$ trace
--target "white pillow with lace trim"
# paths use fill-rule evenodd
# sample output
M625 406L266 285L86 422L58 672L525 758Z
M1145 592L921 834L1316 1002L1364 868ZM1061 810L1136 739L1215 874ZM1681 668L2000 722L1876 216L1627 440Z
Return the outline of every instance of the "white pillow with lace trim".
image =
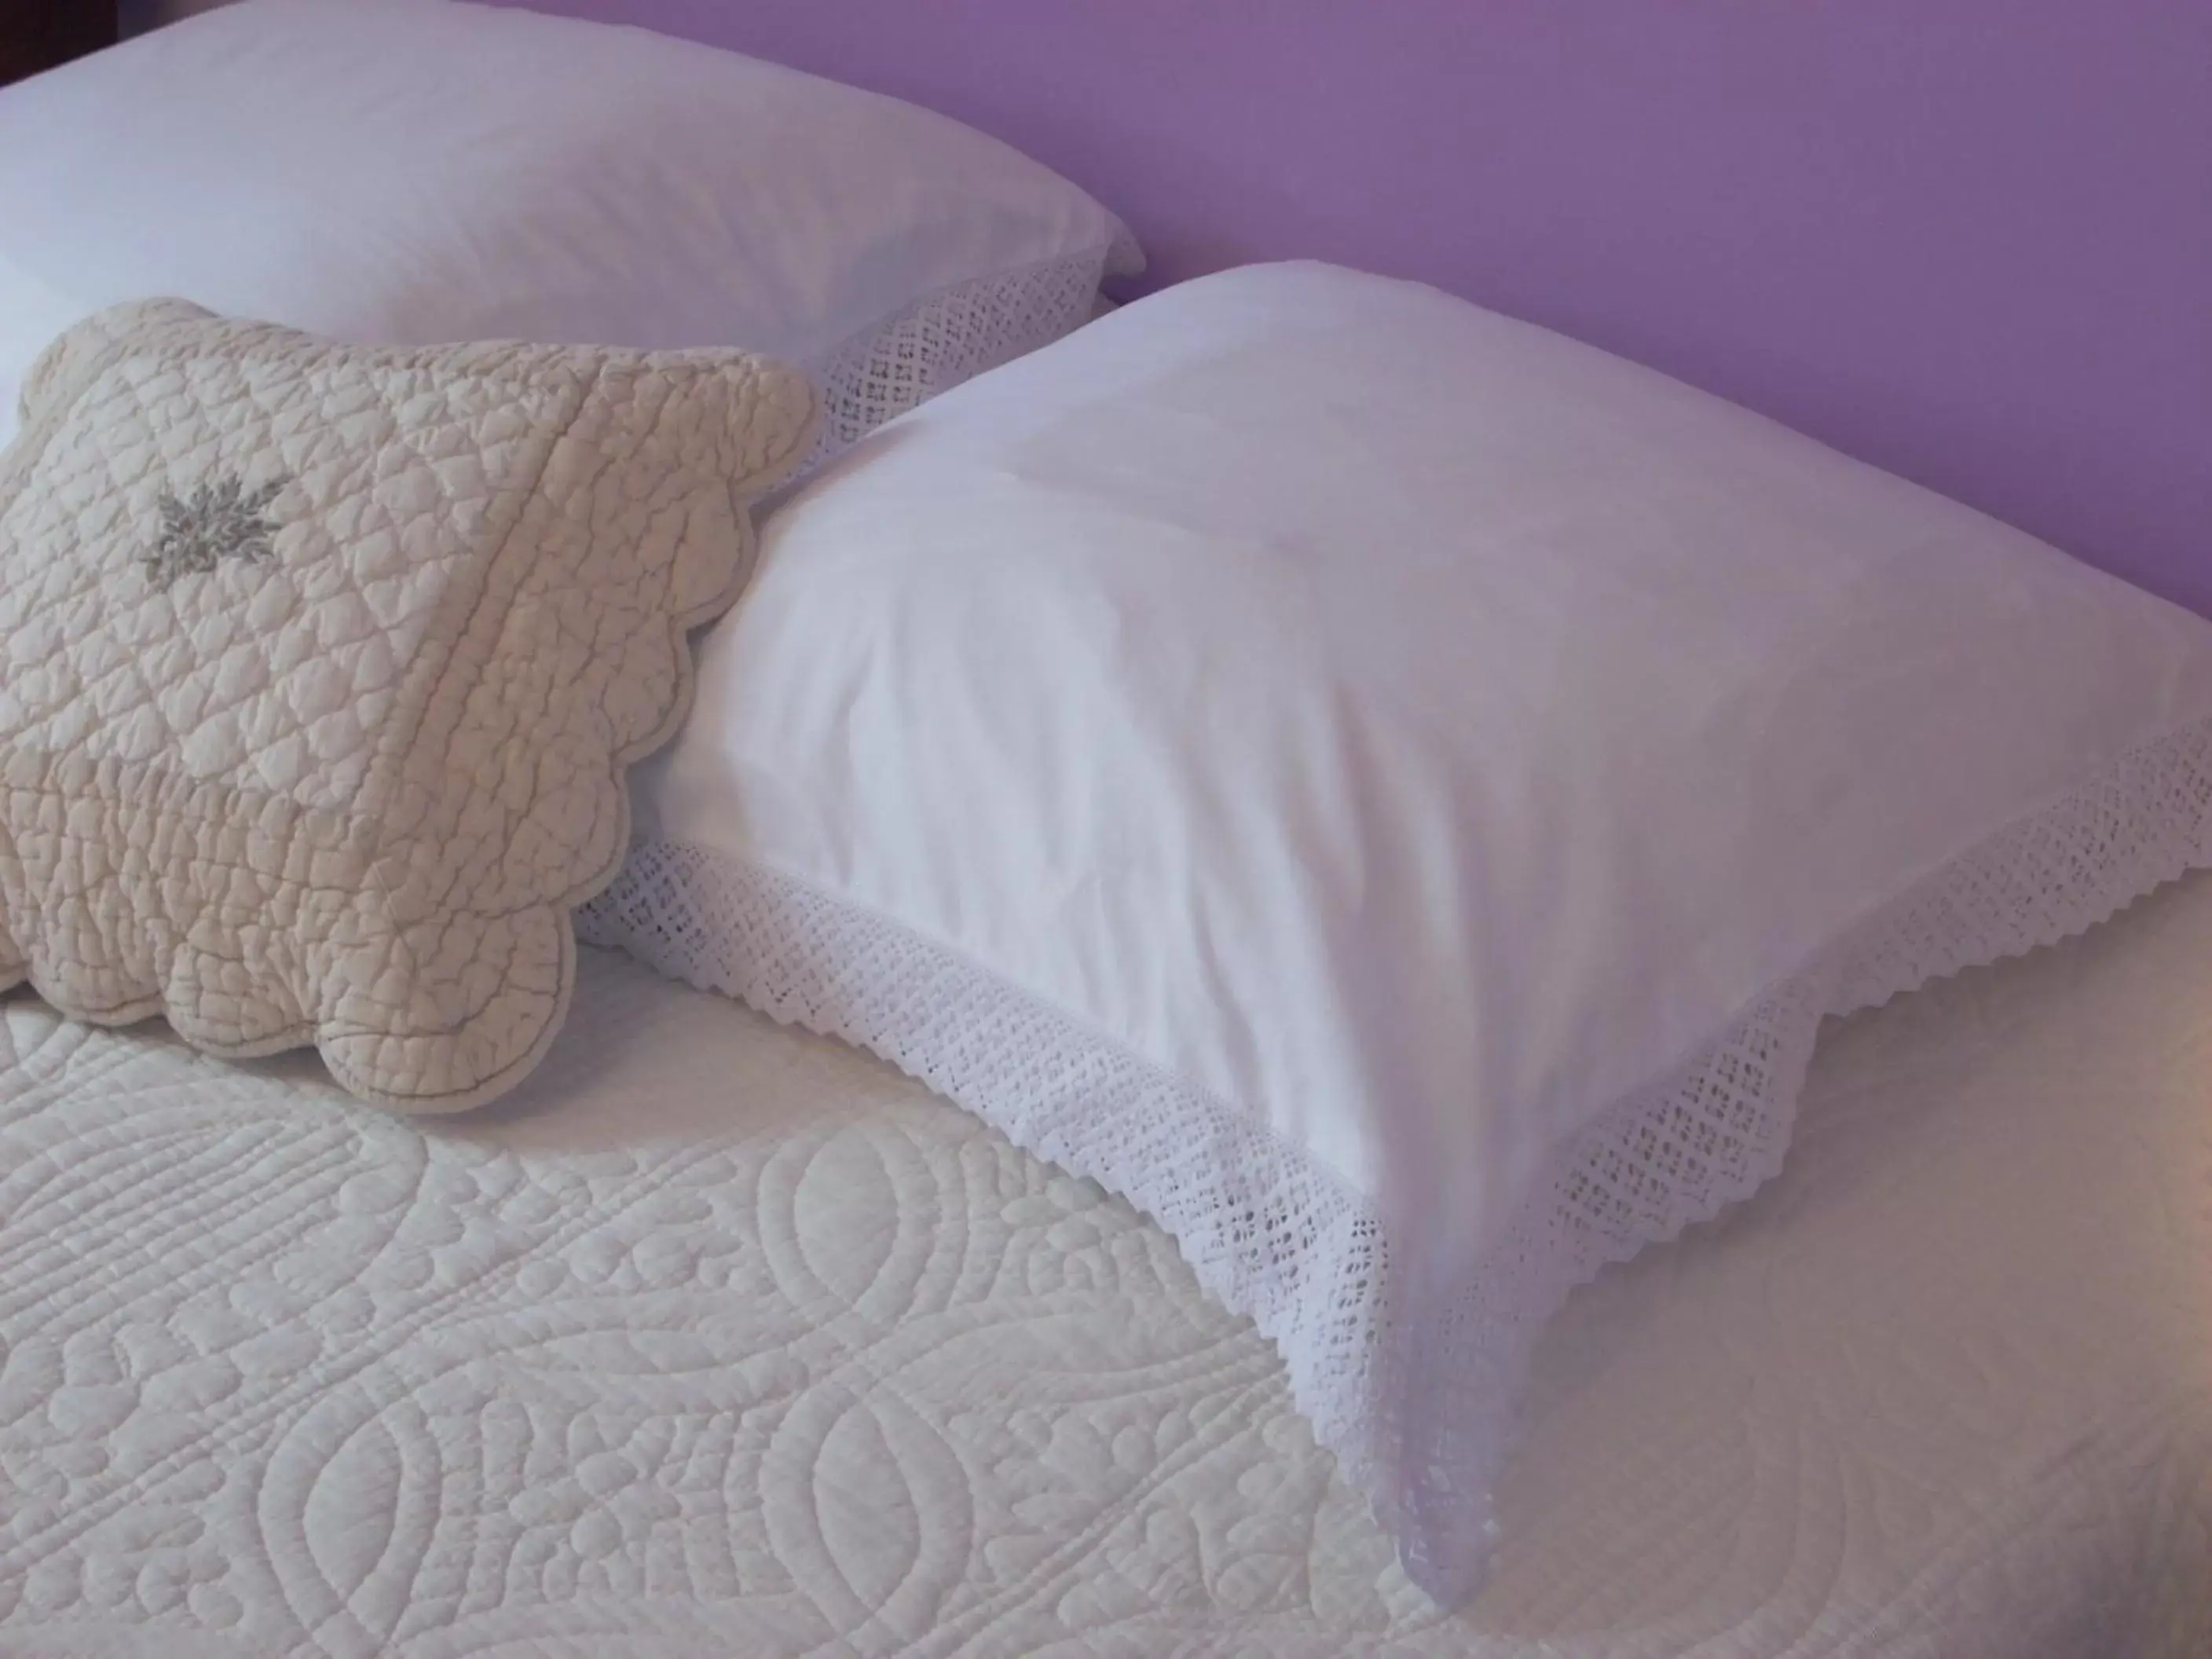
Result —
M1085 192L1000 142L918 106L739 55L636 29L445 0L252 0L190 18L0 94L0 443L15 421L15 382L50 338L94 310L160 293L347 340L407 345L506 338L651 349L739 347L805 367L823 386L822 455L941 389L1077 328L1091 315L1102 276L1143 263L1119 221Z
M672 971L880 1052L1038 1152L1128 1196L1172 1230L1206 1284L1280 1346L1297 1399L1434 1594L1456 1599L1479 1582L1517 1382L1540 1327L1577 1280L1745 1194L1777 1167L1819 1021L1939 975L2078 931L2212 853L2212 626L2001 525L1656 374L1427 289L1319 265L1242 270L1168 290L923 408L854 447L769 524L758 582L704 647L695 720L639 779L643 842L584 927Z

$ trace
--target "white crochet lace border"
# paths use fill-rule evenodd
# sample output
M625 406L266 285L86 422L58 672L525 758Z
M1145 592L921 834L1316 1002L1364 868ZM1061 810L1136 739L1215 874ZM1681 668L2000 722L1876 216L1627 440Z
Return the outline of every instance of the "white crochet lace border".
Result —
M1109 243L943 289L854 333L822 360L806 366L823 393L823 417L816 446L797 475L803 477L877 427L981 373L1054 342L1092 319L1104 277L1141 270L1144 258L1124 232Z
M1540 1329L1577 1283L1749 1195L1779 1167L1821 1020L1878 1004L1931 979L2027 951L2087 929L2187 869L2212 862L2212 723L2135 749L2100 780L2015 824L1912 887L1750 1009L1676 1074L1625 1101L1564 1151L1522 1209L1506 1245L1421 1307L1392 1267L1401 1255L1372 1205L1242 1110L1206 1095L940 944L782 875L671 842L639 847L611 890L578 915L586 940L623 949L671 975L734 996L774 1018L866 1048L996 1126L1018 1145L1127 1198L1170 1231L1205 1287L1274 1341L1297 1401L1353 1487L1368 1497L1415 1583L1449 1606L1480 1588L1494 1534L1490 1491L1508 1453L1523 1377Z

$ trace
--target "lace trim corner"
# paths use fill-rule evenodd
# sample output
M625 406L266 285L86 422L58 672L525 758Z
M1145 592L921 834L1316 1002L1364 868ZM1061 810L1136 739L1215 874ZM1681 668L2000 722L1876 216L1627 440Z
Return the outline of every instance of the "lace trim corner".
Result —
M610 891L577 914L586 940L623 949L666 974L737 997L776 1018L868 1048L993 1123L1018 1145L1123 1194L1171 1232L1206 1289L1253 1321L1282 1353L1296 1402L1398 1544L1413 1580L1448 1606L1480 1586L1494 1533L1490 1492L1508 1452L1522 1381L1541 1328L1578 1283L1748 1196L1779 1169L1820 1024L1956 971L2016 955L2083 931L2191 867L2212 863L2212 721L2132 750L2105 776L1957 858L1849 933L1810 969L1763 998L1677 1073L1622 1102L1562 1152L1496 1250L1430 1306L1407 1306L1387 1230L1371 1204L1247 1115L1193 1089L932 940L779 874L674 842L639 847Z

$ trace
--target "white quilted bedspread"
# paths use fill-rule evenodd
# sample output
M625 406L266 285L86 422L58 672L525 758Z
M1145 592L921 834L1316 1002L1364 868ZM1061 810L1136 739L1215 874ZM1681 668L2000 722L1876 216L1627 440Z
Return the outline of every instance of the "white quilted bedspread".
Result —
M1485 1659L1909 1656L1911 1659L2199 1659L2212 1650L2212 882L2197 881L2070 947L1936 988L1831 1035L1788 1171L1745 1210L1581 1291L1546 1344L1523 1449L1504 1487L1497 1580L1455 1619L1423 1601L1293 1413L1272 1350L1202 1297L1161 1232L872 1062L588 952L574 1022L538 1078L487 1114L416 1124L350 1105L301 1058L231 1069L160 1036L70 1028L23 995L0 1004L0 1655L1480 1655Z

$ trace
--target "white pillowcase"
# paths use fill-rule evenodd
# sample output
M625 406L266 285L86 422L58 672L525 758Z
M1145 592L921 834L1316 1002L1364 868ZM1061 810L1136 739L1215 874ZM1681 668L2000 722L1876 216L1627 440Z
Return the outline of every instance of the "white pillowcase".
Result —
M805 365L826 380L831 438L848 438L969 374L1055 337L1088 319L1102 271L1140 264L1119 222L1085 193L999 142L922 109L762 62L645 32L444 0L255 0L191 19L0 94L0 441L13 428L19 375L58 331L105 306L160 294L343 339L405 344L506 338L649 348L734 345Z
M1820 1018L2084 927L2212 852L2212 626L1998 524L1658 374L1427 289L1318 265L1256 267L1171 289L923 409L864 441L769 523L756 586L706 644L691 725L638 779L646 842L586 926L671 969L883 1053L1038 1151L1123 1192L1171 1227L1210 1286L1276 1338L1304 1409L1400 1536L1419 1582L1449 1599L1476 1583L1516 1382L1539 1327L1577 1279L1745 1194L1774 1169Z

